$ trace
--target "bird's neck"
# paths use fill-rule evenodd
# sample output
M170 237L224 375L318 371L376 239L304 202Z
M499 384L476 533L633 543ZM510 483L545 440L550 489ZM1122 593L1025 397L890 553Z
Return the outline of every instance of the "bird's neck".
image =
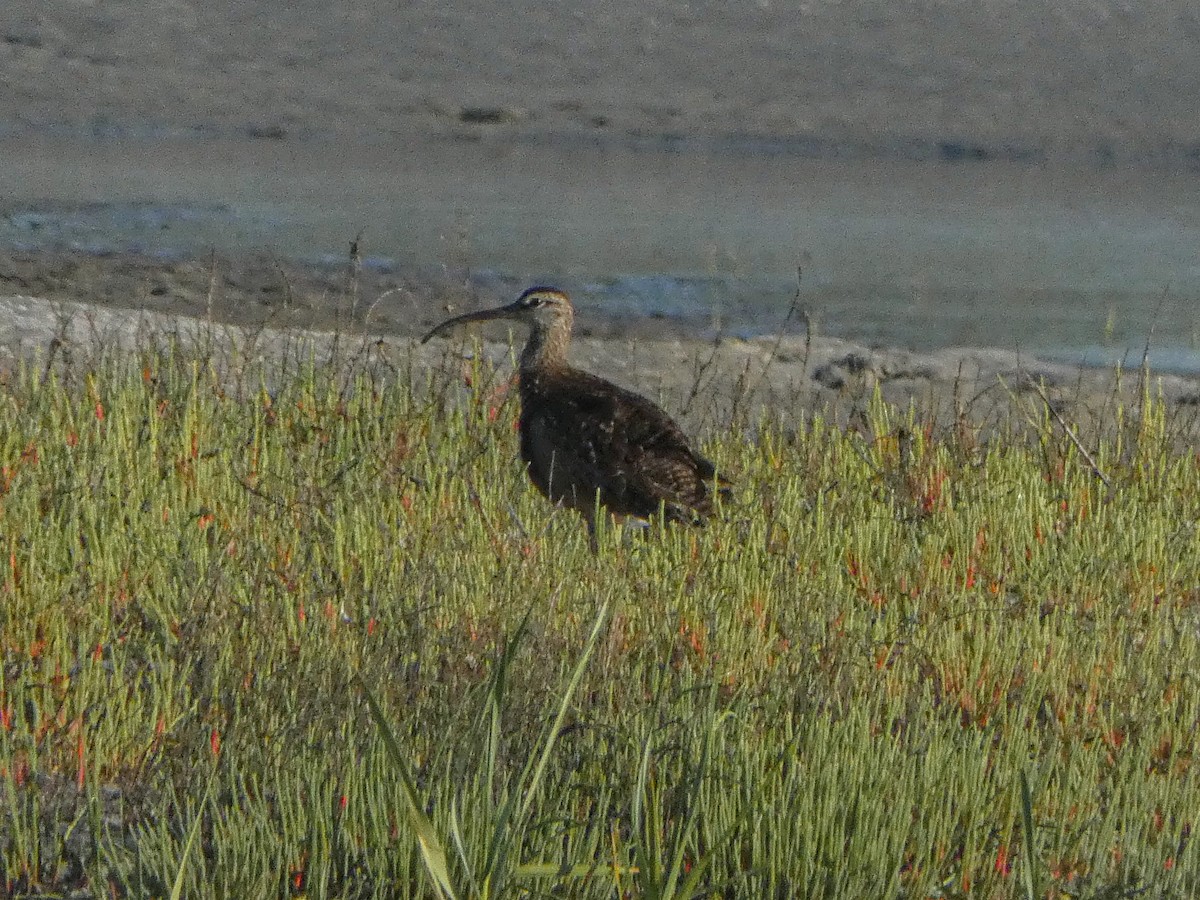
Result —
M571 323L567 321L558 321L549 326L539 324L534 326L520 357L520 367L522 371L531 372L541 369L562 368L567 367L567 357L571 335Z

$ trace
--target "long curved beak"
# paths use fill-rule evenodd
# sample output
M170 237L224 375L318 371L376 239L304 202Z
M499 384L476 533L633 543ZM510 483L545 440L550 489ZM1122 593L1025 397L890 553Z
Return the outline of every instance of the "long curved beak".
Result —
M501 307L469 313L453 317L437 325L421 338L420 342L424 344L437 334L460 325L476 322L507 318L518 318L522 308L516 302Z

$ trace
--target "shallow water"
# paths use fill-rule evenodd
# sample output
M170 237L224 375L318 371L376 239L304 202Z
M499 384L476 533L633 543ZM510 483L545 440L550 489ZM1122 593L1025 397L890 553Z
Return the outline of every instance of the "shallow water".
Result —
M353 145L290 141L198 142L11 140L0 142L0 244L28 248L73 247L98 252L134 250L167 256L265 249L296 260L342 259L349 241L362 230L369 265L431 267L478 282L554 280L614 315L679 317L700 333L771 334L782 326L794 296L823 331L871 343L926 349L951 345L1001 346L1071 360L1139 359L1151 327L1156 362L1174 369L1200 370L1200 173L1064 168L995 163L817 161L783 153L717 152L572 144L500 143L397 138L395 142Z

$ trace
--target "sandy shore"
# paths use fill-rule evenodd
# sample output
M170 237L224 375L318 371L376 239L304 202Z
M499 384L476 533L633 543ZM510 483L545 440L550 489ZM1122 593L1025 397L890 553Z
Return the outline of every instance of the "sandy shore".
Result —
M45 358L54 340L57 354L85 363L100 351L133 350L170 337L210 347L227 363L279 362L315 351L319 358L381 361L395 372L458 368L478 346L502 372L511 366L514 348L503 324L470 336L418 345L416 338L450 311L457 312L499 302L505 294L481 298L447 292L442 285L377 274L292 265L285 269L276 261L248 257L235 264L157 263L134 257L38 254L6 260L21 274L0 287L0 347L9 367L19 358ZM1110 369L1076 368L997 349L951 348L925 353L893 348L875 348L807 331L800 320L784 334L747 340L702 340L670 321L621 318L606 323L582 308L572 357L577 365L656 398L693 428L722 427L733 416L762 410L788 421L824 411L843 424L859 425L877 388L882 398L903 408L912 403L922 420L948 427L960 420L984 427L1041 420L1048 404L1068 419L1088 427L1112 419L1115 401L1136 405L1140 393L1136 358L1122 378ZM1155 374L1151 385L1177 419L1194 424L1200 405L1200 378Z

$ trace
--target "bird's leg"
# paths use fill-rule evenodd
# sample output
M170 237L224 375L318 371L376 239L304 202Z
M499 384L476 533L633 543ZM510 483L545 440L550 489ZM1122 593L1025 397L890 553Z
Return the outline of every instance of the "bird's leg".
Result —
M597 532L596 514L594 509L584 509L580 511L585 521L588 532L589 548L594 555L599 555L599 544Z

